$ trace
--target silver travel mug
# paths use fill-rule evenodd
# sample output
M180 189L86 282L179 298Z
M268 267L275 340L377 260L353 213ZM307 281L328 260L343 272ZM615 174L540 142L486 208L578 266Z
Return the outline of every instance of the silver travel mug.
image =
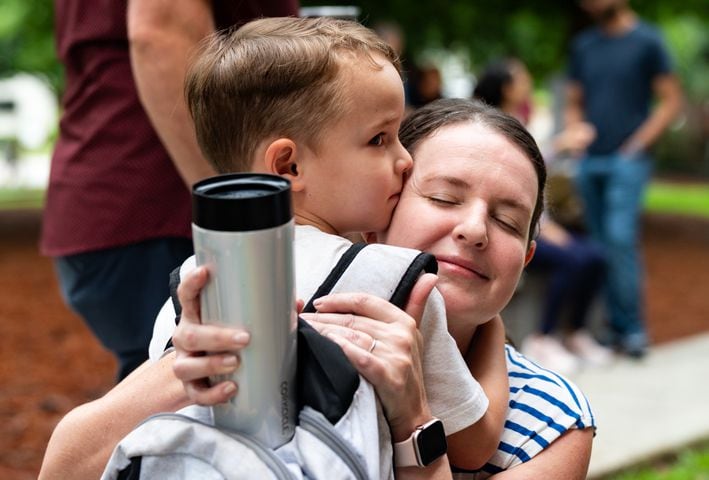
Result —
M212 383L231 378L240 386L237 395L228 402L214 407L215 423L219 426L250 435L272 448L285 444L293 435L295 427L296 320L293 250L294 223L291 209L290 182L282 177L259 174L227 174L206 179L195 184L192 189L193 209L193 237L197 265L206 265L211 276L201 295L201 319L203 323L243 327L251 333L250 344L240 352L241 364L234 375L211 378Z

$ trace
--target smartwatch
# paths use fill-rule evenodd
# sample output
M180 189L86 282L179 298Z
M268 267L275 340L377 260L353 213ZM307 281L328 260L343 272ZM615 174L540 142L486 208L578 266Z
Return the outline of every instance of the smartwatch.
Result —
M442 422L438 418L434 418L428 422L417 427L408 439L394 444L394 456L395 466L400 467L413 466L424 467L429 465L447 452L447 444L445 432Z

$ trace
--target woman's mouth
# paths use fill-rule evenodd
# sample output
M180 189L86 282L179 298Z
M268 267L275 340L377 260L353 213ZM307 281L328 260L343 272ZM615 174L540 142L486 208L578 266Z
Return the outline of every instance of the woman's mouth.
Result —
M478 278L484 280L490 280L489 276L485 274L481 268L472 262L463 258L454 256L436 256L439 266L442 270L446 270L451 273L469 278Z

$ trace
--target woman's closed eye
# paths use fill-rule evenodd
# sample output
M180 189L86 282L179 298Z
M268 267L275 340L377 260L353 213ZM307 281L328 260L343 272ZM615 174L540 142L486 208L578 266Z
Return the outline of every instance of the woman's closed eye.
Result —
M505 229L517 235L521 235L520 228L517 222L509 217L503 215L499 215L495 217L495 221L499 224Z
M438 196L427 196L427 199L431 202L437 205L444 206L452 206L460 204L457 200L452 197L449 197L437 195Z

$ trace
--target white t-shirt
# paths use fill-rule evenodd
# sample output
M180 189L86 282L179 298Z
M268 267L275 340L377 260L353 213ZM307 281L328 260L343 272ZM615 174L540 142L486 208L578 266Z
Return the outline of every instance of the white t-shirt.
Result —
M453 339L447 332L444 300L435 288L428 300L419 328L424 341L423 357L422 361L425 387L432 414L443 421L447 435L451 435L478 421L487 410L489 402L478 382L471 375ZM297 297L306 301L310 299L343 254L351 245L350 241L341 237L324 233L312 226L297 226L295 230L295 264ZM369 278L355 279L359 288L352 290L343 285L332 291L365 291L388 299L397 283L386 277L390 270L380 267L401 260L405 256L397 257L397 253L406 250L398 247L387 247L381 258L370 261L379 268L371 268ZM157 359L162 355L165 347L175 328L175 315L172 303L169 299L158 314L150 347L150 359ZM195 266L194 256L183 263L181 270L182 276Z

